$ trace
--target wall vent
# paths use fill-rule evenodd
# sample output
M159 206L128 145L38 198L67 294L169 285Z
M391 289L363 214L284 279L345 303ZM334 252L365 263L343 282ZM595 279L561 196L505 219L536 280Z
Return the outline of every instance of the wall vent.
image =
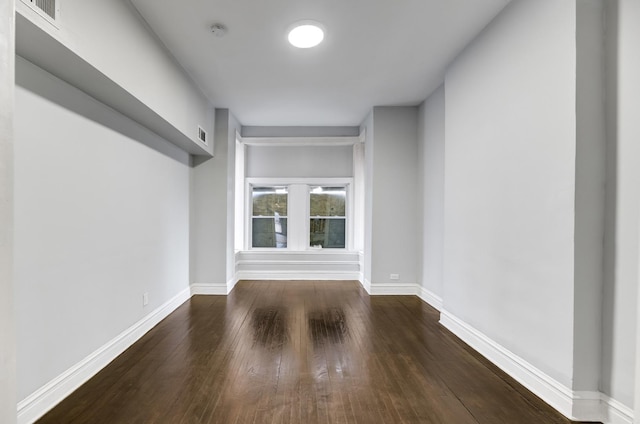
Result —
M59 0L21 0L28 5L38 13L52 21L56 21L59 10Z
M35 0L35 5L53 19L55 20L56 18L56 0Z
M208 145L207 134L205 130L200 126L198 126L198 139L204 143L206 145Z

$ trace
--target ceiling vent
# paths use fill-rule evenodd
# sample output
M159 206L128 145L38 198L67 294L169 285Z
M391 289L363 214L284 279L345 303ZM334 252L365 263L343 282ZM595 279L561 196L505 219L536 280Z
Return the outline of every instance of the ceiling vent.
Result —
M205 130L200 126L198 126L198 139L206 145L208 145L207 134Z
M51 21L56 21L59 10L59 0L21 0L25 3L40 14L47 18Z

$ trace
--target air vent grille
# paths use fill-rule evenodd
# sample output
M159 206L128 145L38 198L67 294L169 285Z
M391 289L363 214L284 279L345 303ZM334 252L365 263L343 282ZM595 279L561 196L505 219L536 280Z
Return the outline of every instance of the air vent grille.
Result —
M207 134L205 130L202 127L198 126L198 139L204 143L204 144L208 144L207 138Z
M35 6L43 12L50 17L55 20L56 18L56 0L30 0L30 3Z

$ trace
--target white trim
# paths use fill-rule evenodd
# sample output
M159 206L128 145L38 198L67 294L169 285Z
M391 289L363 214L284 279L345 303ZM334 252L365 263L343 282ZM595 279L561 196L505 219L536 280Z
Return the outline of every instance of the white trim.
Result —
M320 255L338 255L342 256L349 255L361 257L358 251L343 249L333 248L317 249L295 250L272 248L253 248L255 249L243 250L235 252L237 257L250 256L255 256L264 255L269 256L276 254L290 257L301 256L317 257ZM237 259L241 261L245 259Z
M528 362L491 339L484 334L447 311L442 309L440 323L466 343L544 401L568 418L575 421L589 421L602 422L606 424L633 424L633 411L619 402L598 392L585 392L573 391Z
M231 292L239 280L237 276L238 275L234 275L229 281L227 281L227 294L231 293Z
M254 146L276 147L291 146L348 146L360 143L360 136L335 136L331 137L242 137L242 141L245 145Z
M573 392L572 400L573 402L573 419L579 421L597 421L606 424L633 424L634 411L630 408L602 393L598 392Z
M194 283L190 285L191 295L228 295L228 283Z
M380 295L413 295L417 296L422 300L436 309L440 310L442 306L442 299L436 295L423 288L418 284L414 283L372 283L364 277L363 272L359 272L357 280L361 283L362 287L366 290L368 294L373 296Z
M572 393L572 411L571 415L575 420L586 421L603 421L602 417L603 405L601 392L585 391L576 391Z
M363 273L362 285L365 291L370 295L371 295L371 283L368 279L364 278L364 274Z
M234 218L234 250L236 253L245 248L247 242L245 236L248 224L245 213L246 203L245 189L246 189L245 181L246 163L246 150L244 144L242 144L242 137L236 130L235 153L234 176L234 208L233 212Z
M443 301L441 297L419 285L417 296L422 300L431 306L436 310L441 311L443 306Z
M190 291L188 287L182 291L110 341L64 372L18 403L18 424L29 424L34 422L96 374L177 308L190 298Z
M364 127L360 133L358 137L358 139L359 143L364 144L366 141L366 127Z
M301 185L312 185L316 186L320 185L327 186L341 186L351 184L353 183L353 177L281 177L283 178L275 177L248 177L244 179L248 184L261 187L262 186L278 186L298 184Z
M344 265L359 266L359 261L343 261L339 260L329 261L305 260L264 260L244 259L236 261L236 265L270 265L274 266L303 265L324 265L328 266L335 265Z
M414 283L373 283L370 286L369 294L374 295L417 295L418 291L418 285Z
M246 271L237 271L237 278L240 280L263 280L268 281L279 280L343 280L358 281L359 275L358 271L348 272L350 271L307 271L289 270L267 271L262 270L256 271L246 270Z
M572 419L572 404L573 394L571 390L488 337L484 334L453 315L444 308L441 312L440 323L445 327L520 383L568 418Z
M363 273L360 273L358 280L366 291L371 295L416 295L423 301L438 311L442 311L443 301L441 297L417 284L407 283L372 283L365 279Z
M605 424L634 424L634 410L611 398L601 393L602 409L602 422Z

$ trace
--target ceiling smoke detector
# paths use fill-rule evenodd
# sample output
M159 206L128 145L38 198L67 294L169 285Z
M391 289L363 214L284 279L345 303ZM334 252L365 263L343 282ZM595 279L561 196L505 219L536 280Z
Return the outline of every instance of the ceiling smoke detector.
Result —
M216 23L216 24L211 25L210 30L216 37L221 37L225 36L228 31L227 27L224 25L220 23Z

